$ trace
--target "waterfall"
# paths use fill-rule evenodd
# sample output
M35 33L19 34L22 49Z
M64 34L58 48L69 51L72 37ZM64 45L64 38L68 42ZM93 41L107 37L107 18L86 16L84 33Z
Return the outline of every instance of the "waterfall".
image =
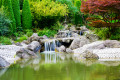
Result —
M53 41L48 41L44 43L45 51L55 51L55 48L60 46L60 45L59 41L55 40L51 40Z

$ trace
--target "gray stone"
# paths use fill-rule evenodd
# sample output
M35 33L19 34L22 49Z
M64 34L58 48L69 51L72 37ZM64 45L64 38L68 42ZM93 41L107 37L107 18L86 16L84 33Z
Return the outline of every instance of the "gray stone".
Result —
M104 43L105 47L110 48L120 48L120 42L116 40L106 40Z
M66 52L69 53L73 53L73 52L70 48L66 48Z
M89 40L84 37L80 36L82 37L75 38L71 44L69 48L73 50L74 49L76 49L82 47L84 45L89 43Z
M28 42L30 43L34 41L36 41L40 42L40 38L37 33L33 33L33 35L32 36L28 38Z
M45 35L44 34L43 39L47 39L49 38Z
M40 43L38 41L34 41L30 43L27 48L28 49L32 51L34 51L36 48L40 46Z
M62 45L62 46L57 49L59 52L65 52L66 49L65 46Z
M20 50L16 52L16 55L21 58L27 58L36 57L36 54L34 52L27 49L21 48Z
M99 59L99 56L96 54L95 54L91 51L86 50L83 54L83 57L86 59Z
M90 40L92 42L99 40L99 37L95 34L86 34L86 38Z
M0 57L0 68L7 67L10 65L4 58Z

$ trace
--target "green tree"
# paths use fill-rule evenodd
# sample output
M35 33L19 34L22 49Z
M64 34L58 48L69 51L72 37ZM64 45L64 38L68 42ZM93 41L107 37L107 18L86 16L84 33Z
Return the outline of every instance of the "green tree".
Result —
M16 32L16 21L15 20L13 11L12 6L11 0L3 0L4 9L7 14L6 14L8 18L12 21L12 27L10 28L11 30L11 32Z
M13 12L14 12L14 16L16 21L16 25L17 31L19 30L21 26L21 22L20 9L19 0L11 0L12 4Z
M0 8L2 5L2 0L0 0Z
M32 20L30 8L29 1L28 0L24 0L23 4L22 15L22 23L23 29L30 29L32 25Z

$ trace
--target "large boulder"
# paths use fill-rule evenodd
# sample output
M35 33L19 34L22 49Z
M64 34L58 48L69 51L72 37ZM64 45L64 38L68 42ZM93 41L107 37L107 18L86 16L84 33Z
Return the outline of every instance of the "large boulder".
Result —
M28 49L32 51L35 51L35 53L37 49L37 51L41 49L40 44L38 41L34 41L30 43L27 48Z
M110 48L120 48L120 42L116 40L106 40L104 43L105 47Z
M40 42L40 38L37 33L32 33L34 34L30 37L29 37L27 42L32 43L30 42L36 41Z
M0 68L7 67L10 65L4 58L0 57Z
M21 58L27 58L36 57L37 56L34 52L27 49L21 48L20 50L16 52L16 55Z
M61 47L57 48L56 48L58 52L65 52L66 50L65 46L62 45Z
M99 56L98 55L93 53L92 51L87 50L83 53L83 57L86 59L99 59Z
M86 38L90 40L92 42L99 40L99 37L95 34L86 34Z
M74 39L69 48L73 50L74 49L76 49L82 47L84 45L89 43L89 40L84 37L80 36L82 37L76 38Z
M73 52L70 48L66 48L66 53L73 53Z

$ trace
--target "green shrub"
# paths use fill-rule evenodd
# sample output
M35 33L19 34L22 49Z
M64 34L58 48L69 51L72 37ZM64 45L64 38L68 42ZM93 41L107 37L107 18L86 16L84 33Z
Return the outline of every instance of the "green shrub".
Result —
M38 34L40 36L46 35L48 37L54 37L54 35L58 32L56 30L52 30L48 29L45 28L45 29L39 31Z
M28 30L30 29L26 30L26 34L28 37L32 36L33 32L33 30Z
M33 18L34 23L33 21L33 23L35 27L45 28L43 27L48 26L50 26L54 24L59 20L61 19L59 18L65 17L63 16L67 15L68 11L67 10L67 6L63 4L54 2L55 1L47 0L42 0L38 2L32 2L31 5L31 10Z
M1 7L0 12L0 35L4 36L8 36L10 33L11 21L7 18L6 18L4 13L2 11L1 13L2 9Z
M14 16L16 21L16 26L18 32L21 28L20 29L21 25L21 21L20 10L19 0L11 0L12 4L13 12L14 12Z
M29 0L24 0L23 4L22 15L22 25L23 29L31 29L32 23L31 11L30 10Z
M11 39L8 38L3 36L0 36L0 44L7 45L13 44L11 42Z
M16 32L16 23L13 11L11 0L3 0L3 4L5 8L4 9L6 12L7 16L12 22L11 32L14 32L12 33Z
M15 42L21 42L28 39L28 37L26 36L22 36L18 38Z
M95 29L95 32L100 38L105 40L106 39L116 40L120 40L120 28L115 29L113 33L110 32L108 28L104 28L98 29L99 28ZM110 33L110 37L109 35Z

